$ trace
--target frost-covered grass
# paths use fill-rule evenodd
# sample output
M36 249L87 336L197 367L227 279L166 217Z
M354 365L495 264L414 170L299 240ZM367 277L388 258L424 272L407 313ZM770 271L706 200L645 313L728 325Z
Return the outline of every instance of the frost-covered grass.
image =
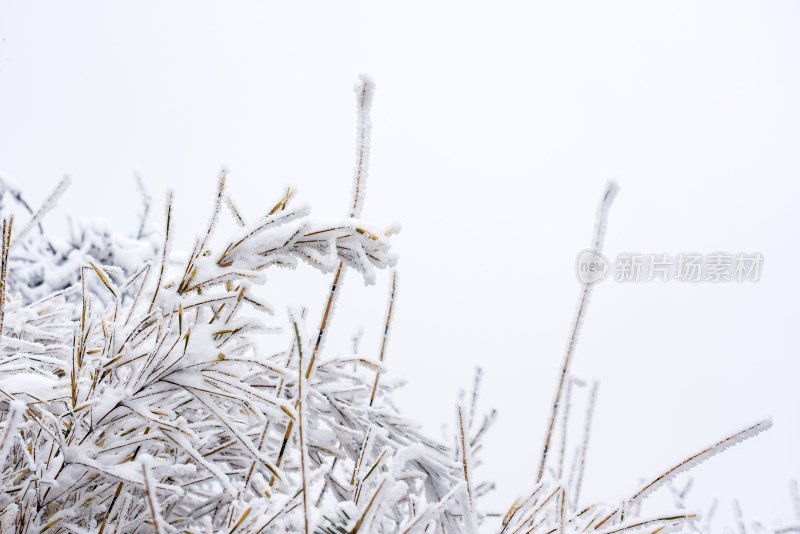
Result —
M394 269L390 231L360 220L369 158L371 83L366 77L357 84L357 144L352 203L344 219L317 219L287 191L265 215L249 225L225 192L225 172L221 173L210 220L187 259L171 254L172 198L168 198L161 238L143 224L151 205L145 194L145 216L136 237L121 237L101 225L77 221L66 241L47 237L39 222L67 184L62 182L41 210L29 210L19 190L4 183L0 205L5 216L16 206L23 229L10 217L3 220L0 280L0 532L107 533L160 532L320 532L433 532L574 533L659 532L667 529L703 527L676 497L676 509L651 517L640 517L640 504L653 492L702 460L769 427L769 421L758 422L684 459L629 495L609 496L608 503L585 503L579 498L596 388L592 388L574 455L565 454L573 377L569 369L592 286L583 287L549 422L538 472L528 495L514 502L502 519L486 513L480 500L492 484L475 478L483 438L495 415L482 413L478 405L478 375L470 401L456 406L456 433L449 443L427 438L391 404L393 383L381 377L383 357L392 320L397 275L392 272L381 351L377 358L324 351L342 272L353 269L371 283L376 269ZM262 343L271 309L255 290L270 269L295 265L302 260L332 277L321 317L310 317L301 306L290 313L286 349L267 354ZM615 190L612 184L602 197L592 248L600 250L607 212ZM214 234L226 204L240 231L227 237Z

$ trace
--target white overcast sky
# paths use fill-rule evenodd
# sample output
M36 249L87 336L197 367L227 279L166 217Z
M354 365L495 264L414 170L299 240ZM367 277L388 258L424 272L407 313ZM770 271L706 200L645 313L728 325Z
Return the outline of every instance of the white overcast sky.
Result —
M229 168L231 192L245 214L255 218L274 202L284 184L294 184L317 216L345 216L354 157L354 82L361 71L376 79L372 163L363 217L380 224L403 223L394 243L401 258L399 300L387 362L393 375L410 381L397 399L404 412L438 435L440 423L451 423L458 389L469 386L475 365L485 368L483 405L501 412L484 449L485 473L499 483L487 503L501 512L533 485L548 411L579 290L573 267L577 251L588 247L597 201L608 178L622 187L610 214L605 253L760 252L765 257L761 281L753 284L619 283L607 280L596 287L574 361L574 373L601 383L586 476L585 498L615 501L628 495L640 482L729 432L771 413L775 428L696 469L694 506L705 508L715 494L725 512L738 495L747 520L791 520L788 480L800 477L800 400L798 352L800 149L800 2L738 2L463 2L0 2L0 171L22 183L31 202L38 204L65 173L74 183L48 224L62 226L65 212L107 218L118 231L133 232L140 207L132 174L137 168L159 203L167 187L175 189L179 236L185 244L208 218L218 169ZM385 274L369 289L352 272L346 281L330 347L343 346L360 324L365 328L364 351L377 351L388 281ZM330 277L302 269L300 283L284 273L274 276L275 299L305 301L318 314Z

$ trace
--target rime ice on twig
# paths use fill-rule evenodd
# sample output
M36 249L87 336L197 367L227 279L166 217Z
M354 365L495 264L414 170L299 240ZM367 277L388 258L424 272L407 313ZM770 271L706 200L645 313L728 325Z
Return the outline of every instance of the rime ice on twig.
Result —
M139 227L136 237L137 239L141 239L145 233L145 229L148 219L152 200L145 186L140 174L137 171L134 175L140 195L142 198L143 206L143 210Z
M772 426L772 421L768 418L745 428L727 437L704 449L681 462L650 482L645 484L633 494L629 501L631 503L646 497L657 489L663 484L673 478L677 475L690 469L711 457L731 447L768 429Z
M549 424L546 431L546 435L538 473L537 480L541 480L544 474L547 457L563 392L580 329L588 304L592 286L590 283L583 284L580 298L563 363L559 382L550 416ZM602 250L602 245L605 232L608 210L617 192L617 187L615 183L609 182L602 197L598 210L592 242L593 250L599 254Z
M356 94L357 108L356 161L353 180L352 205L349 214L350 219L359 217L363 207L369 163L371 125L370 114L374 84L366 75L361 75L359 80L354 89ZM337 267L324 310L316 339L307 368L306 377L310 377L312 371L318 355L324 343L328 322L335 305L338 290L342 281L344 263L340 262ZM374 233L372 237L377 237Z
M303 412L305 399L303 383L306 379L303 372L303 360L302 343L297 322L293 320L294 331L296 338L296 344L298 352L297 403L297 415L298 427L299 449L301 469L301 487L303 504L304 530L306 534L309 534L310 499L307 493L310 491L306 465L307 461L308 453L307 445L304 439L305 431L303 424Z
M585 468L585 462L588 445L591 433L591 428L597 395L598 385L595 381L592 385L584 421L584 430L583 439L580 448L577 470L577 476L574 487L574 491L573 502L575 506L578 506L580 494Z
M465 486L464 485L467 496L466 525L468 532L474 532L476 527L476 514L475 510L476 504L470 480L473 475L470 441L468 437L470 426L468 416L463 407L460 403L457 407L457 422L458 442L460 446L460 455L463 471Z
M365 194L369 165L371 133L371 108L374 91L374 82L363 73L354 88L357 100L356 161L353 180L352 206L349 215L352 219L360 217L363 206L363 201Z
M796 480L792 480L790 483L790 496L792 504L794 515L796 520L800 521L800 489Z
M393 308L395 300L396 291L397 271L392 271L392 280L388 308L379 355L379 362L383 362L389 335ZM372 388L372 392L370 398L370 405L373 404L378 386L380 375L380 370L377 370L375 376L375 380Z
M33 227L38 225L41 220L48 212L54 208L60 198L64 193L68 187L71 181L69 177L65 176L58 184L42 205L32 216L29 222L20 230L19 234L13 237L11 244L11 250L15 247L17 243L22 241L27 235Z

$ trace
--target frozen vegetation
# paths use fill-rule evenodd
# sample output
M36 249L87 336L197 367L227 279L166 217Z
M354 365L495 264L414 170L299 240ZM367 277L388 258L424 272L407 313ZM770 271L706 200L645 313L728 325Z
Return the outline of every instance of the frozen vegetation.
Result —
M471 397L456 407L456 433L447 443L428 438L391 404L393 382L381 378L383 356L393 318L396 275L391 272L381 354L339 356L323 349L327 330L331 328L340 279L345 270L355 271L371 284L377 269L392 270L395 262L390 239L392 231L360 219L368 170L372 82L363 77L356 85L357 136L352 203L343 219L318 219L288 191L257 222L247 223L225 192L225 172L221 173L208 227L200 233L188 258L171 254L172 197L166 201L162 230L156 233L146 221L156 217L143 193L144 216L136 236L121 236L97 221L73 221L67 239L50 238L39 223L68 183L62 182L41 209L31 210L19 189L6 181L0 187L3 224L0 282L0 532L105 533L429 532L590 533L702 531L708 524L684 506L682 493L675 492L675 508L658 515L641 517L640 506L649 495L695 464L771 426L769 420L756 423L678 462L628 495L610 495L607 503L585 503L580 495L596 388L590 387L586 408L578 411L580 433L568 441L571 389L582 384L569 369L592 286L584 285L546 430L539 471L532 480L519 482L531 489L501 516L487 514L480 501L492 484L475 476L483 439L495 416L482 412L478 398L479 373ZM299 306L290 316L285 350L267 354L261 344L270 307L255 290L270 269L291 267L302 260L332 279L321 317L310 316ZM611 184L602 197L592 247L601 249L606 216L616 188ZM235 236L215 235L220 217L232 217L241 229Z

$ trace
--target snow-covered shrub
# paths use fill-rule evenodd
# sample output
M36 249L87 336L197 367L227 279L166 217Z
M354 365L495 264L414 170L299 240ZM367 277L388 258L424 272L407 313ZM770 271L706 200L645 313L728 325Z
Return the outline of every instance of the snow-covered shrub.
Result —
M30 222L13 235L12 252L9 256L7 288L10 294L19 295L25 305L43 298L54 292L65 289L78 282L87 254L102 264L122 269L126 272L136 272L147 260L156 258L161 238L152 227L146 225L150 204L150 199L139 179L144 209L136 236L126 236L112 231L103 219L83 217L68 222L68 238L60 238L45 232L41 221L69 185L69 178L64 178L58 185L39 210L34 212L24 198L20 187L7 177L0 177L0 216L8 218L19 212L30 214Z
M770 426L768 420L752 426L681 462L628 497L586 506L579 497L594 394L587 410L585 430L569 474L563 469L570 389L575 380L569 367L591 286L584 285L549 424L538 476L528 497L514 503L502 520L494 520L482 511L480 497L492 486L474 479L481 441L495 414L480 415L477 406L477 380L471 403L457 405L456 435L450 444L429 439L391 403L393 383L381 379L383 349L378 359L321 354L342 271L352 268L370 282L376 269L393 269L390 232L359 219L369 156L371 82L365 78L357 84L358 130L353 202L346 219L313 218L306 207L294 203L291 189L258 222L243 226L237 236L213 236L225 201L225 173L221 174L210 223L180 264L171 252L171 197L167 203L164 237L157 247L144 226L135 238L121 238L101 225L80 223L68 242L55 242L36 226L59 190L19 234L11 218L4 218L0 283L0 532L128 533L139 532L236 533L474 532L485 529L514 533L658 531L694 525L694 514L682 509L652 518L639 518L639 504L651 492L697 462ZM334 276L321 319L309 318L301 308L290 315L291 342L282 350L268 355L260 342L269 309L253 288L265 281L265 271L303 261ZM592 247L600 250L606 213L614 191L612 186L603 197ZM5 186L0 197L0 209L22 198L18 190ZM393 273L383 346L392 318L396 278Z

